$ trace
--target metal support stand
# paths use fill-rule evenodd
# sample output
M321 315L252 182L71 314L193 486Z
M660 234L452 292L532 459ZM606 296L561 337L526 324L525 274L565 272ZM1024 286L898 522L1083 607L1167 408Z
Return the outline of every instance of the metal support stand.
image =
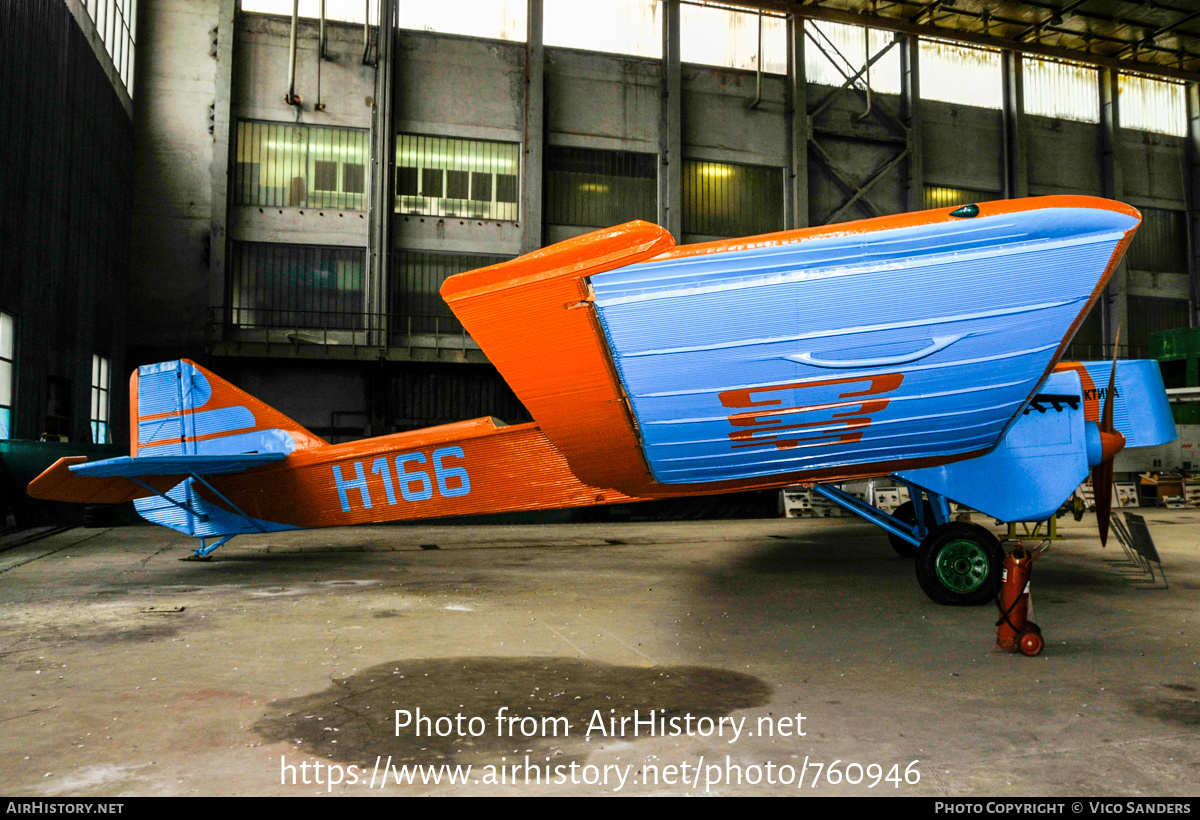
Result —
M1065 536L1059 534L1057 528L1057 518L1053 517L1041 522L1007 522L1006 540L1039 539L1052 541L1057 540L1065 540ZM1022 531L1018 533L1017 528L1019 524ZM1045 532L1041 529L1046 526Z

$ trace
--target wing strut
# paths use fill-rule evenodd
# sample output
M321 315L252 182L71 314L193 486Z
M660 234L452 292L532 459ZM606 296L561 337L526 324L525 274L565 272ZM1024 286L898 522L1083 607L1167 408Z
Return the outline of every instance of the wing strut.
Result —
M190 473L191 477L200 482L211 491L235 512L254 527L261 532L267 532L266 528L259 522L249 516L223 494L216 489L212 484L208 482L200 475L194 472ZM228 536L227 540L233 536Z

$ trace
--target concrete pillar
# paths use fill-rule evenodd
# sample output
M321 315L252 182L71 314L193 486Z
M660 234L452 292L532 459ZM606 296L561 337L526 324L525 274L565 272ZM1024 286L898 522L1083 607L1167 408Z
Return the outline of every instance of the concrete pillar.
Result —
M376 53L376 73L372 114L370 150L371 154L367 262L367 313L380 317L387 311L387 292L389 277L390 243L391 225L394 207L393 182L394 166L393 83L395 31L395 0L384 0L380 3ZM369 326L381 336L372 343L384 344L387 326L372 322Z
M233 48L235 37L235 17L237 0L220 0L216 31L212 158L210 172L211 196L211 221L209 237L209 280L208 284L209 334L223 330L225 302L228 240L227 234L229 165L231 153L231 123L233 60Z
M1004 193L1006 198L1023 198L1028 196L1028 164L1026 152L1022 65L1022 54L1006 50L1003 54L1003 75L1004 167Z
M681 39L681 13L680 0L663 0L662 6L664 14L663 30L662 79L662 110L660 140L660 167L659 224L666 228L678 242L682 242L682 216L683 206L682 183L683 158L682 153L682 104L680 47Z
M785 200L785 226L790 229L809 226L808 144L810 129L808 115L804 19L790 14L787 19L788 55L788 78L786 87L787 101L787 143L789 162L789 183Z
M1100 83L1101 173L1104 196L1122 202L1123 194L1122 170L1116 154L1116 138L1119 121L1119 109L1118 73L1115 69L1103 68L1100 72ZM1105 344L1113 344L1119 326L1125 340L1129 340L1128 331L1127 264L1123 259L1111 278L1106 293L1102 321L1103 340Z
M906 188L906 210L911 211L923 210L925 206L923 166L923 147L920 108L920 82L919 41L915 35L904 35L900 41L902 75L901 92L901 117L906 127L906 147L907 153L905 182Z
M543 0L528 0L527 13L528 21L526 51L526 73L524 147L520 218L522 222L522 253L528 253L543 246L543 172L545 137L545 95L544 88L545 66L543 38Z
M1187 93L1189 176L1186 182L1186 194L1188 206L1187 232L1189 275L1189 327L1200 327L1200 83L1193 82L1188 84Z

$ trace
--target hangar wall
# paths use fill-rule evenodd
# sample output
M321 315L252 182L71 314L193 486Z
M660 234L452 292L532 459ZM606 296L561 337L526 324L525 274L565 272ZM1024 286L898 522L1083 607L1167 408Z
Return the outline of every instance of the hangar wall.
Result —
M299 21L295 105L286 104L290 19L237 13L234 0L164 0L147 9L140 31L148 80L135 96L140 153L135 184L131 365L187 355L226 375L320 434L348 438L486 414L522 421L525 412L435 294L445 276L630 217L665 223L685 242L952 204L937 197L995 198L1060 193L1107 195L1144 209L1148 220L1105 300L1076 337L1075 356L1105 356L1120 323L1123 354L1142 355L1149 331L1195 322L1193 258L1188 248L1190 157L1188 139L1119 128L1109 113L1096 125L1023 114L1020 104L1020 58L1007 55L1008 104L1002 111L926 100L911 92L878 94L866 119L861 98L804 80L803 32L791 26L791 75L756 76L755 72L408 30L396 32L388 153L381 157L370 143L377 68L364 63L363 26L328 22L317 109L317 21ZM368 256L376 168L388 175L378 202L390 204L387 273L376 279ZM305 167L269 179L287 142L308 156ZM621 189L604 201L566 194L589 186ZM741 178L739 194L723 193L713 179ZM461 164L430 172L430 157L447 155ZM897 46L913 70L916 51L908 40Z
M127 435L124 392L115 389L102 414L94 402L95 356L103 357L116 385L126 371L126 303L130 247L130 205L134 140L126 93L106 52L85 12L61 0L14 0L0 4L0 26L4 44L0 52L0 183L0 242L4 248L0 294L0 439L36 439L44 435L77 443Z

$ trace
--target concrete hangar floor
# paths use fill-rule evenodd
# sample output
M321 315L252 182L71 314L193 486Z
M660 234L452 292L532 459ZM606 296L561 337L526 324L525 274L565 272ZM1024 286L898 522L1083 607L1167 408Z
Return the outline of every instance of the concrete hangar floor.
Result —
M206 563L180 563L193 546L167 530L150 527L71 530L0 553L0 792L35 796L533 794L737 794L987 796L1175 796L1200 794L1200 510L1156 510L1147 517L1168 572L1169 590L1138 589L1134 578L1105 563L1118 549L1100 550L1092 518L1064 523L1064 539L1034 566L1034 603L1048 646L1036 659L1001 653L994 647L995 608L948 608L931 603L916 585L911 561L896 556L877 529L850 519L540 525L363 527L239 538Z

